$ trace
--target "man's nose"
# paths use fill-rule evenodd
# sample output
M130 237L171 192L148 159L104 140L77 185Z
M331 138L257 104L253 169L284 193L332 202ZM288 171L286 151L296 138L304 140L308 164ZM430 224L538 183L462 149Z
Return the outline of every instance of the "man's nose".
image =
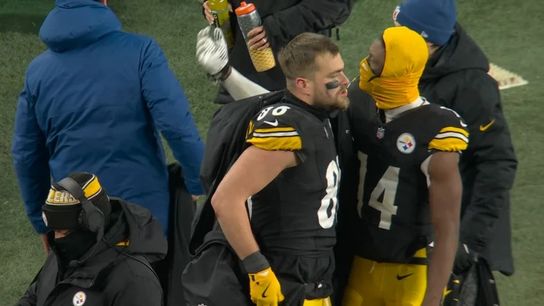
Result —
M341 84L347 87L349 87L350 82L349 79L343 71L340 76L341 77L340 80Z

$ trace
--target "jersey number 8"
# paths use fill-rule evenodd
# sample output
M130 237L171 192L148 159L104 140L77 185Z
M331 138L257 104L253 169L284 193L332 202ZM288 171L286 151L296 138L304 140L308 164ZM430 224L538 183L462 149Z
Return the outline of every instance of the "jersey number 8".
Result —
M272 109L272 113L270 113L274 116L280 116L285 114L290 108L289 106L281 106L275 107L271 106L263 109L262 110L259 114L257 118L259 121L266 117L266 116Z
M326 177L327 183L326 194L321 201L321 205L317 213L319 223L322 228L326 229L330 228L334 225L336 217L337 201L337 195L339 180L339 168L336 160L332 160L329 164L326 171Z

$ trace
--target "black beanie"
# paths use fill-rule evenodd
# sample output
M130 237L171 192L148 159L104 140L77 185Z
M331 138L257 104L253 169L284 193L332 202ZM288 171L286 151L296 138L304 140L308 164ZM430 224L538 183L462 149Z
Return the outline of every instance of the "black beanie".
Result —
M51 187L46 201L42 208L44 221L47 226L52 229L69 229L74 230L80 227L80 216L82 208L80 201L62 187L54 182ZM76 172L69 175L82 189L84 196L104 214L104 224L107 226L111 212L111 208L108 196L100 184L97 177L93 174L82 172Z

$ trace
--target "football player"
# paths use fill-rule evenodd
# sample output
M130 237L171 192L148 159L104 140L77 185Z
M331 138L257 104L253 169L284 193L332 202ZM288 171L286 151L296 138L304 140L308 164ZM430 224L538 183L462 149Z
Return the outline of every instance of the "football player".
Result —
M429 103L419 95L418 82L428 58L428 48L423 38L415 32L405 27L393 27L385 30L382 36L371 44L368 56L360 62L360 79L350 87L351 106L348 113L361 167L356 212L358 216L352 226L352 231L355 235L355 254L343 301L345 306L372 305L439 305L451 271L457 247L462 186L458 169L459 153L468 146L468 133L462 119L452 110ZM433 244L432 254L428 254L429 244Z
M328 38L318 34L304 33L294 38L280 53L279 62L286 77L287 89L281 101L263 108L249 123L246 140L247 147L222 180L212 198L212 203L219 225L249 276L249 293L251 301L258 305L305 305L331 305L332 275L334 268L333 247L335 243L335 230L337 203L337 189L340 178L337 153L329 117L334 110L347 108L349 101L347 95L349 82L344 72L344 64L337 46ZM207 28L199 33L197 45L197 58L206 71L221 80L234 97L240 98L263 92L259 86L240 86L232 79L244 77L227 66L226 49L219 29Z

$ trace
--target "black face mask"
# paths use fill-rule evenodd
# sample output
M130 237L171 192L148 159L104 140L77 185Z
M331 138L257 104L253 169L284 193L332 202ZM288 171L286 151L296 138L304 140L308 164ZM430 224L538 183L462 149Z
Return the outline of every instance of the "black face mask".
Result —
M86 230L77 230L64 237L56 239L53 241L55 249L57 253L60 258L62 263L67 264L71 261L81 258L96 242L96 233L91 232Z

